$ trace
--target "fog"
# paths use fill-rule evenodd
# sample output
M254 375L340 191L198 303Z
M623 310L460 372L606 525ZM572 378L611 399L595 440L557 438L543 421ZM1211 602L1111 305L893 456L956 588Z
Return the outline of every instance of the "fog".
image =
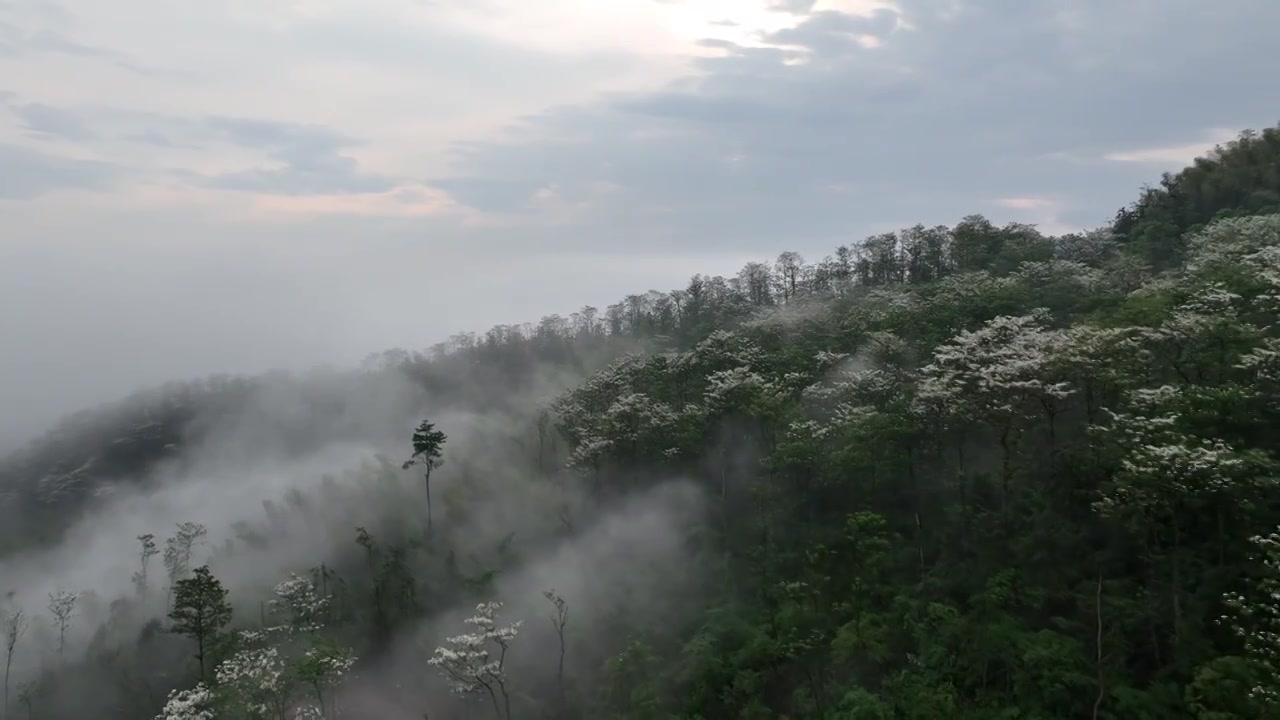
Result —
M52 203L6 204L0 196L0 217L7 230L0 248L0 454L45 430L63 415L122 397L138 388L219 373L256 374L275 369L302 371L318 366L353 367L368 354L396 346L421 351L459 331L478 332L497 324L533 322L550 313L567 315L590 303L602 309L625 292L681 286L691 274L719 268L729 272L740 264L740 253L692 252L659 255L566 249L541 254L551 236L530 235L530 245L513 252L490 238L443 236L414 221L376 223L376 238L361 221L337 219L264 225L215 218L157 219L145 212L87 207L68 214ZM96 237L101 227L111 227L111 239Z
M22 608L31 625L14 652L13 688L75 664L81 698L46 700L51 717L64 717L119 696L121 680L86 653L100 653L112 637L126 649L146 638L145 626L165 613L165 571L156 557L150 564L150 590L139 597L132 577L140 568L138 536L153 532L159 545L184 521L206 526L190 566L207 563L229 591L238 627L256 627L273 585L323 564L350 578L353 594L365 551L356 542L356 527L366 528L380 548L406 547L410 574L418 579L420 601L432 605L457 597L398 631L387 648L357 664L357 674L340 693L345 717L383 718L461 717L458 702L426 661L443 638L460 633L477 600L504 601L501 620L526 622L509 658L512 687L534 689L549 680L546 655L553 639L544 591L555 589L571 610L565 646L571 675L599 666L633 628L667 623L674 627L696 603L706 576L690 543L705 511L699 491L679 478L656 478L652 491L598 505L576 476L541 472L534 454L534 415L555 393L575 381L574 373L546 368L498 407L477 408L465 386L458 386L447 404L434 399L397 370L318 371L295 376L280 374L261 382L235 410L196 417L188 432L193 442L140 477L120 477L101 483L88 507L53 547L31 547L0 560L0 594L7 594L6 608ZM425 504L421 474L399 465L412 452L408 435L423 416L448 434L443 465L433 476L435 531L423 542ZM149 671L151 685L189 683L189 650L186 641L172 636L152 654L170 658L171 667ZM57 591L80 594L61 657L57 651L57 631L45 604ZM479 595L438 584L501 569L492 586ZM167 687L151 687L150 701L162 700ZM156 658L129 661L142 668Z

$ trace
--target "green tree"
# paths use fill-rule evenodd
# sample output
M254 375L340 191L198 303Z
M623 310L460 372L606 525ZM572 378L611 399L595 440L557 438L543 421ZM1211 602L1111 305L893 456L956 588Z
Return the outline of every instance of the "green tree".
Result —
M403 470L419 464L423 467L427 509L427 534L431 535L433 528L433 518L430 481L432 472L443 464L442 450L447 438L443 432L435 429L432 422L425 420L415 429L412 438L413 454L403 465Z
M195 569L191 577L178 581L175 588L173 608L168 615L172 622L170 632L185 635L194 640L197 646L195 656L199 664L199 677L203 681L206 675L207 655L219 639L222 630L231 620L232 608L227 599L228 592L206 565Z

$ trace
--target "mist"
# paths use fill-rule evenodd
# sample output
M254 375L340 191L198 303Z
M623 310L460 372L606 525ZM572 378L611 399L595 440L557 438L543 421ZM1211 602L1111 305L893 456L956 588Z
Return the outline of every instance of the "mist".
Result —
M541 364L511 393L447 370L449 392L432 396L404 365L272 374L250 380L221 403L209 403L186 423L181 442L142 474L92 479L88 500L53 543L31 544L0 559L0 593L8 609L21 608L31 625L14 653L13 682L15 689L75 666L83 701L49 700L47 710L56 714L90 707L126 692L94 662L106 642L141 643L166 611L164 568L151 561L149 589L140 593L135 576L141 567L139 536L152 533L161 545L181 523L197 523L207 530L193 552L191 567L207 563L229 592L237 627L259 626L274 586L294 574L306 576L317 567L331 568L353 587L367 569L356 528L366 531L379 548L403 547L407 573L422 583L414 618L365 661L340 694L346 716L378 718L462 717L445 684L425 662L443 638L459 633L477 601L505 602L502 617L528 622L509 659L513 688L547 683L545 650L549 643L545 591L554 589L573 612L565 644L570 668L597 668L637 624L676 623L694 607L705 576L689 543L705 512L700 491L677 478L655 478L652 490L600 506L580 477L553 470L555 447L541 447L535 418L558 393L580 381L601 359L578 368ZM426 510L421 474L399 466L413 451L408 439L415 424L426 416L448 435L443 466L432 475L435 527L430 538L423 535ZM190 664L181 639L169 636L142 662L154 685L183 684ZM60 655L54 621L45 607L53 593L79 594ZM483 593L430 585L501 570ZM150 689L150 702L163 700L163 691ZM168 658L163 672L154 666L155 657ZM585 681L583 671L573 669L574 683Z

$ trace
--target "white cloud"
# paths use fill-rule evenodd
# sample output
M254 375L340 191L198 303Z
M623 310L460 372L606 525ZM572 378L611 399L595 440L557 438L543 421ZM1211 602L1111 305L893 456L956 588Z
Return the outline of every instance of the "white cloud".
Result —
M1055 202L1046 198L1034 197L1010 197L997 200L997 204L1003 207L1015 209L1029 210L1036 209L1051 208L1055 206Z
M1181 144L1110 152L1104 155L1104 159L1115 162L1135 163L1177 167L1188 165L1197 158L1208 154L1218 145L1231 140L1238 134L1240 129L1214 128L1205 133L1206 140Z
M990 3L979 0L353 0L65 0L0 3L0 309L0 335L15 352L0 353L0 405L27 419L95 401L136 384L211 372L354 358L387 345L424 346L453 332L609 302L626 293L681 285L694 272L733 273L742 261L793 249L815 258L862 235L916 223L949 223L986 208L996 221L1036 222L1049 232L1105 222L1161 165L1171 170L1230 134L1206 129L1274 123L1274 103L1262 92L1280 55L1267 30L1280 21L1280 4L1267 0L1210 5L1196 0L1076 1L1064 17L1059 3Z

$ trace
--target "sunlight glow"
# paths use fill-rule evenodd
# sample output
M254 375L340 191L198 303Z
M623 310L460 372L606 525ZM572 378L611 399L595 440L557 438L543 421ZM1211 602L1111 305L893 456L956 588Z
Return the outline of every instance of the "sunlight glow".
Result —
M705 54L709 51L698 44L700 40L715 39L746 46L763 46L765 34L796 26L803 16L776 9L777 0L686 0L679 2L661 2L654 0L552 0L544 3L525 0L491 0L483 3L457 3L423 9L422 13L474 32L495 37L503 41L559 53L619 51L648 55L676 54L680 55ZM834 11L863 15L882 8L895 8L895 4L886 0L818 0L813 11Z

